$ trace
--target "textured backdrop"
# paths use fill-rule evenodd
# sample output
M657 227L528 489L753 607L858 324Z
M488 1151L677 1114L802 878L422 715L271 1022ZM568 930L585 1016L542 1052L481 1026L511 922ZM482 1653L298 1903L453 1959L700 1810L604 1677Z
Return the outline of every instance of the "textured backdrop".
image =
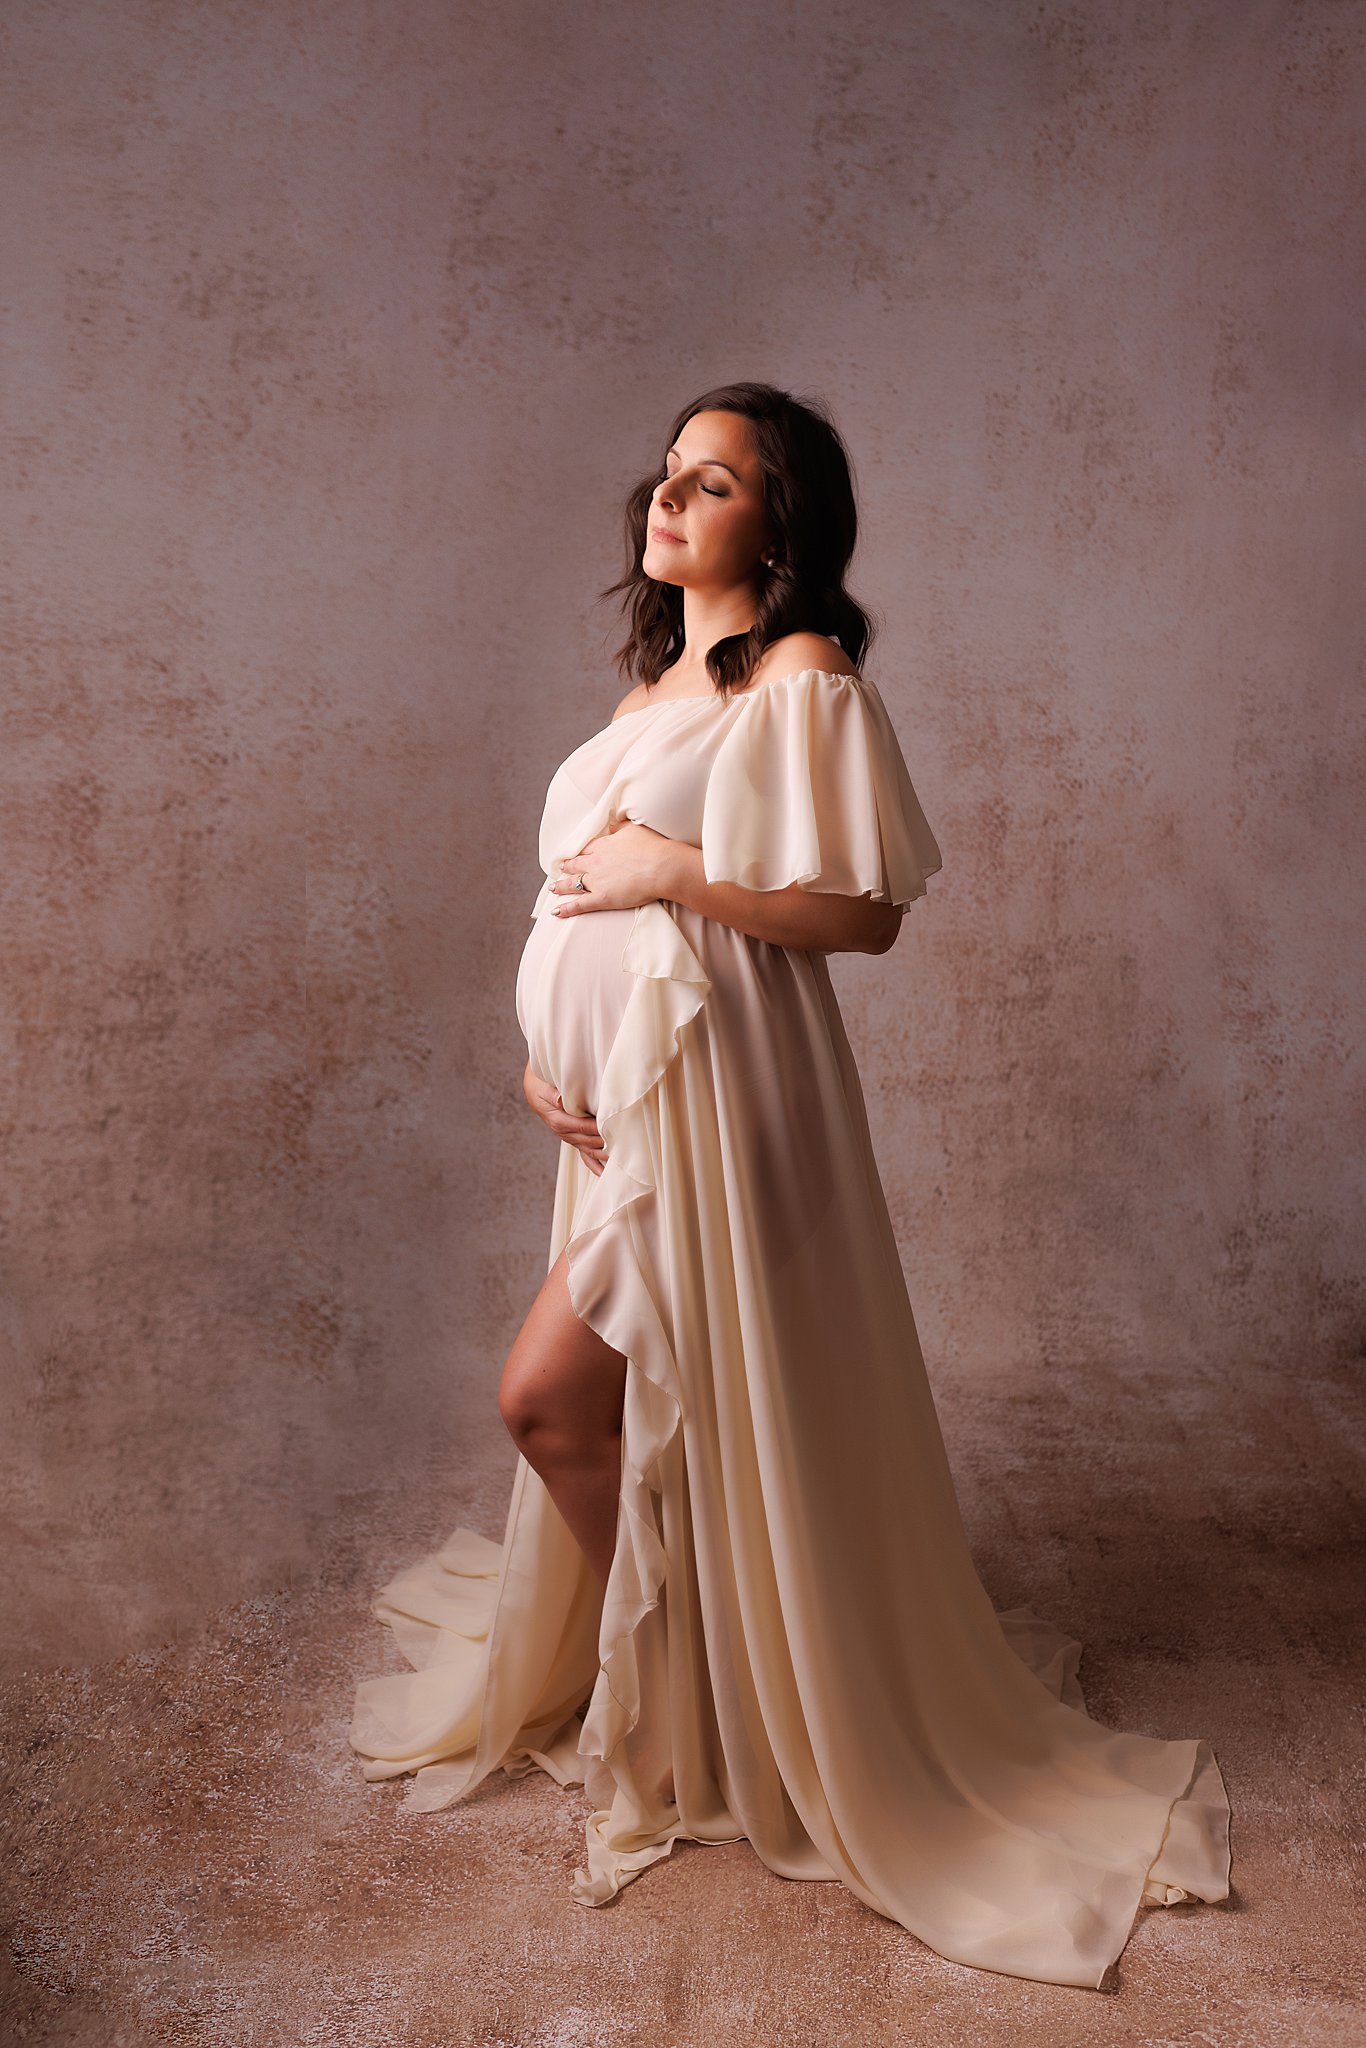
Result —
M336 1567L338 1531L364 1529L352 1583L366 1585L461 1518L500 1536L515 1453L493 1407L498 1372L547 1257L554 1143L524 1106L512 983L538 879L535 826L551 769L615 707L617 618L593 596L621 567L619 504L680 403L723 378L764 377L829 399L853 453L864 523L853 586L886 622L865 667L886 696L945 862L890 955L835 965L949 1447L986 1402L1002 1471L1118 1380L1137 1442L1148 1375L1177 1373L1192 1499L1205 1461L1238 1440L1242 1368L1274 1372L1292 1461L1335 1425L1325 1373L1362 1350L1360 1033L1363 300L1351 9L1326 4L833 6L483 10L432 4L139 5L23 9L9 19L4 230L11 305L3 723L3 1447L10 1667L87 1662L195 1630L214 1606Z

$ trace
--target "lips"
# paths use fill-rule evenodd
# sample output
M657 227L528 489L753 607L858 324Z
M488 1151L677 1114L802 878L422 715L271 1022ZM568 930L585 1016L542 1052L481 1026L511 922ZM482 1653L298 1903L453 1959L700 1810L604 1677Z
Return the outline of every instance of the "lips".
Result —
M683 545L682 537L675 534L667 529L657 526L652 529L651 535L652 539L675 542Z

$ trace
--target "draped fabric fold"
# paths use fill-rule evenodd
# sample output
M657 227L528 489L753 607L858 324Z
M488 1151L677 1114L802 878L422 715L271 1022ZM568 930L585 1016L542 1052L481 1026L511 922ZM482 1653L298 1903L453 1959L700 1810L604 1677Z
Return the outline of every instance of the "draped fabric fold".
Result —
M1025 1607L996 1614L973 1566L869 1135L861 1088L824 956L761 942L675 903L554 918L548 882L556 861L628 817L701 847L707 878L915 901L941 863L881 696L865 679L808 669L732 699L662 699L620 717L573 752L551 782L541 827L542 887L518 972L517 1008L534 1068L600 1125L607 1167L595 1177L569 1145L558 1152L549 1265L564 1252L574 1311L627 1361L617 1542L605 1595L536 1473L519 1457L502 1545L462 1529L375 1597L412 1669L361 1683L350 1737L371 1779L412 1774L406 1803L436 1809L499 1768L583 1784L590 1808L573 1898L603 1905L678 1842L748 1841L769 1869L789 1878L837 1881L951 1960L1051 1982L1099 1986L1144 1907L1228 1894L1229 1800L1209 1743L1118 1731L1088 1717L1078 1676L1080 1643ZM671 1766L675 1800L657 1789Z

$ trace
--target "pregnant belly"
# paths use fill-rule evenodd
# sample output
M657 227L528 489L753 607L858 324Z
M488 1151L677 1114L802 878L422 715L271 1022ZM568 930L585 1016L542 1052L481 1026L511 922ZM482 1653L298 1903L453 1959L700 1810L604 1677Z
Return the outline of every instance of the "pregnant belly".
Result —
M635 909L590 911L561 918L549 912L535 919L520 960L516 991L517 1015L534 1073L557 1089L566 1110L575 1115L596 1115L602 1071L619 1028L635 978L620 964L635 921Z

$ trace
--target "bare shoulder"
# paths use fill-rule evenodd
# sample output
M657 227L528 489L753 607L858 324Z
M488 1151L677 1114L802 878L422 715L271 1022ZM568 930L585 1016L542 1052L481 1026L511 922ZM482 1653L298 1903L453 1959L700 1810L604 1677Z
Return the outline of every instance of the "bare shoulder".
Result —
M626 714L640 708L650 701L646 687L643 683L637 683L626 695L617 706L612 722Z
M812 669L835 674L857 674L856 667L834 639L812 632L795 632L783 636L771 643L763 652L747 687L753 687Z

